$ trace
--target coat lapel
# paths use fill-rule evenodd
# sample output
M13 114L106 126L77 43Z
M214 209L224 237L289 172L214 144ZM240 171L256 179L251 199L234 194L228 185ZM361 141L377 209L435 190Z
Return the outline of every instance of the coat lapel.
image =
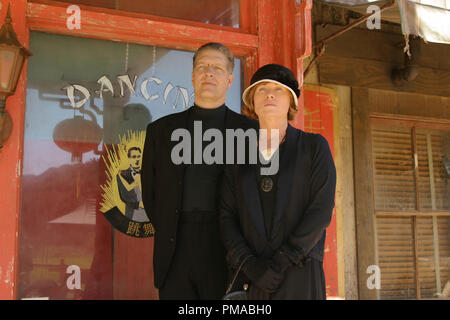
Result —
M242 183L242 188L243 194L248 211L260 236L267 242L267 238L265 228L263 215L257 182L256 172L255 165L239 165L240 170L240 174Z
M286 145L279 167L279 176L277 186L277 192L274 216L273 217L273 222L271 234L271 239L275 238L280 229L283 215L289 201L289 198L297 155L297 141L298 135L295 128L289 125L288 126L286 136Z
M246 146L246 164L238 166L241 179L241 184L243 195L247 209L257 230L260 235L266 242L268 241L265 228L262 208L259 193L259 187L257 181L256 170L256 164L248 164L251 157L248 153L251 149L247 143ZM227 115L227 119L229 126L226 127L236 129L241 128L245 130L250 129L258 130L259 126L258 122L249 118L246 122L240 117L232 111L228 111ZM238 150L235 148L235 161Z
M174 146L180 142L171 140L172 132L177 129L182 128L187 129L188 123L188 117L190 112L190 108L187 110L179 113L174 116L168 119L167 130L167 136L168 146L169 158L171 158L171 153ZM182 163L183 164L177 165L173 164L176 170L178 178L178 181L183 181L184 171L186 164Z
M244 165L240 166L240 174L242 181L242 190L248 211L251 216L256 228L261 236L269 243L276 238L282 224L282 218L288 204L297 154L297 141L298 135L296 129L288 125L286 136L286 146L279 167L279 176L277 186L277 194L271 234L271 239L267 239L264 223L263 215L257 182L255 165Z
M227 106L226 110L225 119L225 128L230 129L243 129L244 131L250 127L256 129L258 125L257 121L252 119L246 118L230 109Z

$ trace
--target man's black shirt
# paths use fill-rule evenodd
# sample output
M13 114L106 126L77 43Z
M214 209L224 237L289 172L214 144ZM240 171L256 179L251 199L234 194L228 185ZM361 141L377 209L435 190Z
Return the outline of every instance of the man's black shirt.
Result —
M206 109L194 105L191 109L188 119L188 129L191 135L191 164L186 165L184 173L182 210L187 212L194 211L217 211L217 201L218 189L220 186L220 180L223 169L223 164L204 164L203 150L212 141L206 141L202 142L202 164L194 163L194 121L201 121L202 129L202 136L205 131L212 128L220 130L223 133L225 125L225 117L226 109L225 105L212 109Z

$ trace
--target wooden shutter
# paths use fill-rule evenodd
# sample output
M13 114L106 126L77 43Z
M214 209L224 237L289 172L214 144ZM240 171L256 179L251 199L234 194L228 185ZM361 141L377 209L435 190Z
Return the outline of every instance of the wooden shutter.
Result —
M376 219L377 229L378 264L381 270L381 276L380 299L412 299L416 298L415 281L414 248L414 243L412 221L412 217L379 217Z
M381 211L385 210L389 211L398 210L414 210L416 203L416 194L414 176L413 158L411 136L410 128L393 128L378 126L372 130L372 151L375 174L374 173L375 195L375 209Z
M376 215L376 238L378 263L381 270L381 278L380 299L390 299L437 298L449 280L450 267L449 230L450 201L449 178L445 165L449 155L449 131L417 128L413 126L394 126L390 125L372 124L372 154L374 173L374 196Z
M437 217L438 223L439 245L440 261L440 275L441 279L442 291L446 287L450 289L450 217Z

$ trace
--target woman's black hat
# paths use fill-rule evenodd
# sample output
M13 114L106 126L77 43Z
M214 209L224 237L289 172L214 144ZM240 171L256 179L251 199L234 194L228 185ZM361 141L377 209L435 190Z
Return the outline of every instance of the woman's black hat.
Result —
M267 64L258 69L254 74L251 79L250 86L246 88L242 96L244 103L248 105L249 99L248 95L251 88L262 82L272 82L281 85L289 90L293 96L296 107L298 109L298 98L300 95L300 91L298 82L295 76L291 70L281 65L277 64Z

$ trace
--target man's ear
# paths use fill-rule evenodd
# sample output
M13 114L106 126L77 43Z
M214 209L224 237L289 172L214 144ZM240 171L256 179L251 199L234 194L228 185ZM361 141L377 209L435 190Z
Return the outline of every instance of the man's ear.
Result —
M229 76L228 80L228 84L227 88L231 88L232 84L234 80L234 74L231 73Z

